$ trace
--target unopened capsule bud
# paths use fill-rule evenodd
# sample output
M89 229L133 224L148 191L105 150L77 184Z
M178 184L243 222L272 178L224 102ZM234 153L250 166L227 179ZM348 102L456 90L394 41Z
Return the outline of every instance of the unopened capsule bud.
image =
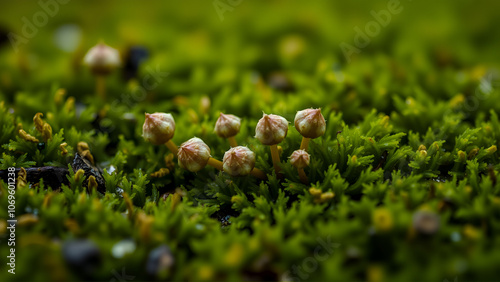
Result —
M287 134L288 128L288 121L284 118L280 116L271 114L270 115L264 114L257 124L256 129L256 138L264 145L274 145L278 144L283 141Z
M174 135L175 129L175 122L171 114L163 113L156 113L150 114L146 113L146 118L143 127L143 136L145 140L155 145L163 144L171 140Z
M432 212L428 211L417 211L413 216L413 226L418 233L425 235L431 235L435 233L439 230L440 224L440 220L438 215Z
M240 130L241 122L240 118L237 117L233 115L221 113L217 121L215 126L215 130L216 134L220 137L227 138L232 137L238 134Z
M290 157L290 163L295 167L299 169L302 169L308 166L309 166L310 160L310 155L304 150L295 150Z
M181 167L192 172L196 172L204 168L207 164L210 157L210 149L201 139L194 137L183 143L179 148L177 156L178 156L178 162Z
M113 69L121 65L121 61L119 51L103 43L100 43L90 49L87 53L84 58L84 63L89 66L92 72L99 75L106 75L110 73Z
M242 146L238 146L233 148L232 148L225 153L223 159L223 170L227 173L232 176L241 176L248 175L252 171L255 166L255 154L251 150L246 147Z
M321 113L321 109L306 109L301 111L297 112L294 122L296 128L303 137L309 138L313 139L321 136L325 134L326 128L326 121Z

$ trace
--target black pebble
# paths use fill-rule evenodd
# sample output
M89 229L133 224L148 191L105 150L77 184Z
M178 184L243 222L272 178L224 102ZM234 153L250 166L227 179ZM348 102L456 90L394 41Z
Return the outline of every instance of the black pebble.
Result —
M386 234L371 234L368 241L368 259L371 261L388 261L392 259L396 250L393 238Z
M101 253L99 249L96 244L89 240L83 239L78 239L65 242L62 248L62 253L64 258L66 262L76 273L85 277L90 277L95 273L99 266L101 262Z
M9 33L7 29L1 26L0 27L0 47L5 44L6 46L9 39L8 33Z
M38 151L39 150L41 151L45 149L45 143L41 142L37 144Z
M165 245L161 245L150 252L148 258L146 268L147 274L155 276L163 271L167 271L174 263L174 258L171 252L169 247Z
M148 58L149 54L148 50L144 47L140 46L132 46L127 50L126 55L125 62L123 70L123 75L125 80L128 80L134 77L137 77L137 73L141 63Z
M285 73L281 72L274 72L269 75L268 79L268 83L271 88L281 91L286 92L292 92L296 89L295 88L292 84L291 80L289 78Z
M103 178L100 170L86 159L80 156L80 154L76 153L72 165L72 169L73 169L75 173L80 169L84 170L84 175L87 180L89 176L94 176L98 185L97 190L97 191L102 193L104 194L106 190L104 178ZM87 187L88 180L84 181L84 186Z

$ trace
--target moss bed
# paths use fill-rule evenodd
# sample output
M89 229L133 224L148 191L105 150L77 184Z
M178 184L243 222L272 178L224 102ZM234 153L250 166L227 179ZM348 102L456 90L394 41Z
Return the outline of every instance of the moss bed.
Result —
M94 4L68 3L16 53L7 39L0 46L0 170L0 249L3 259L9 254L8 168L16 168L15 212L16 220L16 275L9 274L5 262L0 268L1 281L80 280L124 281L160 280L409 281L464 281L497 279L500 256L500 130L500 101L498 61L500 4L435 3L430 10L425 3L406 2L402 12L347 63L339 43L353 44L354 28L372 20L370 10L384 10L386 1L369 4L362 11L356 3L297 3L284 10L279 2L244 1L220 19L211 2L198 2L192 7L154 2L147 8L89 1ZM177 123L173 141L178 145L195 136L210 146L212 157L221 160L230 143L213 132L219 113L238 115L242 122L236 141L256 153L256 166L267 174L266 181L252 176L233 177L208 166L195 174L181 168L167 147L151 145L141 137L145 111L171 113ZM94 76L81 64L84 53L100 39L120 50L123 61L130 62L136 51L148 53L138 67L127 65L107 76L105 102L96 96ZM302 137L292 124L297 110L320 107L326 120L326 134L309 142L310 165L304 170L311 184L304 184L287 157L300 147ZM270 150L255 138L255 126L264 113L281 115L290 122L287 137L280 144L281 176L275 174ZM64 53L50 40L61 24L79 24L84 34L76 50ZM22 8L7 3L13 14L5 15L6 29L22 33L21 15L31 15L41 8L33 4Z

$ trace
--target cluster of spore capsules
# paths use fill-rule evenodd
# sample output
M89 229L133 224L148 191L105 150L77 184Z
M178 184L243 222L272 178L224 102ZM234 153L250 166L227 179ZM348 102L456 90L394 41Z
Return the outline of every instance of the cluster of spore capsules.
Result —
M167 113L147 113L143 127L143 136L145 140L155 145L165 144L178 158L178 164L183 168L192 172L201 171L207 164L232 176L241 176L252 175L261 179L266 179L266 174L261 170L255 167L255 153L245 146L238 146L234 137L240 132L241 120L237 116L221 113L215 125L215 133L220 137L228 139L231 148L225 153L222 161L212 158L209 146L201 138L194 137L183 143L178 148L172 141L175 130L175 122L173 116ZM310 140L324 135L326 128L326 122L320 109L306 109L296 113L294 124L297 130L303 137L300 148L292 153L289 160L292 165L297 168L301 182L309 183L303 168L309 166L310 156L307 152L308 145ZM280 157L277 145L283 141L288 131L288 121L283 117L272 114L264 114L257 124L255 137L264 145L270 146L271 153L274 169L278 176L280 172Z

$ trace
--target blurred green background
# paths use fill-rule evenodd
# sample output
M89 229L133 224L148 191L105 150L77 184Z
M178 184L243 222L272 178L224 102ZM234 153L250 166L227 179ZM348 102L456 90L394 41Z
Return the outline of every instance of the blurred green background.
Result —
M158 67L163 72L169 72L168 82L163 83L154 91L166 96L187 95L195 91L215 95L224 87L240 88L241 78L249 73L267 78L274 72L283 71L290 77L298 90L315 88L301 74L310 74L325 66L342 70L348 76L354 72L370 71L382 77L384 67L392 67L404 74L408 68L424 73L438 65L441 69L471 67L481 64L487 67L499 65L498 51L500 36L500 3L493 1L398 1L403 11L392 15L389 24L381 29L359 53L352 56L351 65L347 62L339 45L343 42L354 45L355 27L365 28L367 23L374 20L371 11L387 10L388 1L248 1L238 1L220 17L213 1L145 1L70 1L66 4L50 1L58 4L54 16L48 16L47 25L38 28L33 37L19 44L17 53L10 41L9 31L23 36L24 17L33 23L33 16L43 10L37 1L2 1L0 15L0 28L3 40L0 49L0 90L10 101L16 92L48 89L55 80L79 100L93 92L93 83L87 70L80 65L82 57L90 47L101 41L119 49L124 55L130 46L144 46L149 51L149 58L142 64L143 72L146 66ZM391 65L376 64L388 58Z

